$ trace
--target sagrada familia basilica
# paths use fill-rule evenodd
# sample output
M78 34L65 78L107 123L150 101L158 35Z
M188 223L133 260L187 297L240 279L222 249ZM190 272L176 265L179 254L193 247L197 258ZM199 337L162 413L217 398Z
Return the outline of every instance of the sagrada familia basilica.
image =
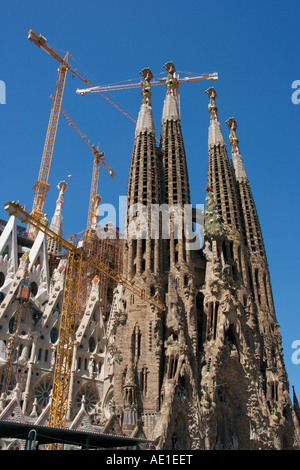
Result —
M123 239L112 238L107 242L108 261L130 281L154 294L166 307L162 310L136 296L121 284L108 282L87 268L83 277L71 368L70 390L66 422L67 428L141 438L151 442L151 448L161 450L300 449L300 411L296 396L291 400L289 383L284 363L279 326L276 318L265 246L250 183L241 153L235 118L226 121L231 156L225 142L216 104L217 93L213 87L208 89L208 180L202 182L207 194L204 213L203 244L195 249L185 227L185 209L191 206L188 171L180 117L175 91L174 64L167 62L166 99L163 105L159 146L157 142L151 103L151 69L143 69L144 82L141 105L136 126L128 179L126 227L131 228L140 218L140 207L144 208L146 222L134 236L127 230ZM0 241L0 375L1 381L0 420L47 425L51 398L67 262L66 256L54 242L40 231L34 240L30 238L12 215L2 226ZM159 218L157 236L151 238L155 224L152 207L179 207L178 215L168 214L168 237L163 237ZM55 212L49 226L58 233L62 233L62 213L67 184L61 181ZM17 439L0 439L2 449L22 448L23 442ZM192 221L197 223L197 210L191 210ZM94 229L93 244L100 243ZM108 229L117 233L114 227Z

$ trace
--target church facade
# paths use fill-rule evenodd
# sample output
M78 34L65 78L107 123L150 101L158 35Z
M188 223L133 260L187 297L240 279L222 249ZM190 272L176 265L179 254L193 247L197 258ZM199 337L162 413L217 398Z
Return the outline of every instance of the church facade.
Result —
M299 449L299 418L290 397L288 379L283 359L279 327L276 317L266 253L258 215L239 145L234 117L227 120L231 153L229 158L218 115L215 88L207 89L209 118L207 194L204 215L204 242L202 247L193 250L194 233L187 230L187 219L195 223L197 214L192 210L185 150L176 93L177 82L173 62L164 65L168 73L166 98L164 102L159 146L157 146L151 101L151 69L141 71L144 78L141 107L136 125L127 192L126 227L123 243L123 275L133 284L147 290L165 305L164 311L136 296L122 285L115 286L109 315L102 312L99 280L96 276L90 284L87 301L78 325L74 347L67 424L73 426L77 415L84 408L89 425L99 432L109 432L149 439L156 449L174 450L257 449ZM6 390L2 388L1 419L8 419L10 402L17 403L23 420L33 422L42 416L46 419L50 399L66 266L66 259L61 253L53 271L49 272L48 253L51 248L41 232L32 245L17 256L17 222L11 218L2 233L0 240L0 261L2 301L0 305L0 338L6 348L14 336L14 319L19 310L21 316L9 382L4 372L7 368L7 358L2 360L2 383L7 385ZM31 284L31 294L25 303L20 296L20 279ZM63 202L62 192L67 186L60 184L60 192L55 215L59 218Z

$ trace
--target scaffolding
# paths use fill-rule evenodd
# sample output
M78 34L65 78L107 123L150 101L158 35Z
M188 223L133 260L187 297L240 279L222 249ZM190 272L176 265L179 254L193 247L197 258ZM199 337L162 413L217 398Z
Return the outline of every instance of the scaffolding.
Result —
M91 229L87 231L84 250L87 254L92 256L111 268L119 274L122 274L123 268L123 241L118 227L114 227L111 222L104 227L99 227L95 230ZM80 294L78 316L80 322L86 308L93 280L99 281L99 295L101 300L101 304L103 319L107 322L110 312L114 290L117 284L115 280L107 276L92 266L87 262L83 261L81 282L80 287Z

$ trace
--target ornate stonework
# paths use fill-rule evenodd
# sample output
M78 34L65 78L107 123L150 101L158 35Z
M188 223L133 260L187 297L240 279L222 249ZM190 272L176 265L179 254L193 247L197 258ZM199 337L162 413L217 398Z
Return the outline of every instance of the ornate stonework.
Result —
M204 244L202 249L190 250L188 235L175 224L183 220L185 207L191 201L186 157L176 94L177 84L174 65L169 61L165 67L168 73L166 96L162 114L160 147L156 147L156 138L151 101L151 69L141 71L144 78L141 107L137 123L128 180L126 224L123 258L123 275L131 282L157 296L167 308L164 312L134 295L121 285L115 286L110 312L103 314L99 277L94 277L86 290L88 296L79 319L75 338L67 422L68 427L144 437L153 441L152 447L163 450L264 449L294 449L300 447L299 422L289 395L289 384L283 360L280 333L273 302L269 270L258 216L239 146L234 117L226 121L230 129L229 141L232 153L229 159L217 112L215 88L208 88L210 121L208 136L208 165L207 194L204 218ZM49 270L47 241L41 233L30 246L22 245L14 217L7 222L0 238L0 350L7 355L0 358L0 376L4 377L8 361L8 345L12 343L14 321L19 303L18 292L25 275L30 289L29 300L23 303L9 385L1 390L0 419L13 419L29 423L47 423L50 401L67 260L64 256ZM159 236L151 240L152 204L179 207L179 218L170 217L169 238L162 238L162 218L157 225ZM22 448L22 441L1 441L2 448ZM61 222L64 185L62 185L57 210ZM139 236L132 236L131 229L139 217ZM147 218L140 218L143 205Z

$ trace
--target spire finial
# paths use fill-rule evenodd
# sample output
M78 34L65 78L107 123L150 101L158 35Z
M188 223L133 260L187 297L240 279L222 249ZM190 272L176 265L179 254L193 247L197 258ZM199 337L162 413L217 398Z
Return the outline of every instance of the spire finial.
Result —
M215 100L217 95L216 90L212 87L210 87L210 88L206 90L206 92L210 98L210 102L208 106L208 110L211 115L211 119L214 119L218 121L218 117L217 112L218 111Z
M229 142L232 148L232 152L238 152L239 154L239 141L236 133L237 123L233 117L231 118L229 118L226 122L230 130Z
M229 141L231 146L232 162L232 167L233 167L236 179L239 180L243 179L243 180L247 179L247 176L242 157L240 153L239 146L239 141L236 133L237 123L233 117L227 120L226 122L230 130Z
M59 194L58 198L56 202L56 207L55 212L57 213L62 211L62 209L64 202L64 194L68 187L67 183L64 181L60 181L57 186L57 189L59 189Z
M143 97L143 102L147 102L150 103L151 101L151 86L150 82L153 78L153 75L151 70L149 69L151 68L144 68L140 73L144 78L143 89L141 93Z
M220 123L218 117L217 111L218 111L215 100L217 95L216 90L212 87L211 87L205 91L208 95L210 99L209 105L208 106L208 110L210 114L210 121L209 132L208 143L209 147L220 144L221 145L225 145Z
M60 191L61 192L65 192L68 187L67 183L64 181L62 181L58 183L57 187Z
M180 115L179 92L179 82L175 74L176 70L173 62L169 61L164 66L168 73L168 76L165 83L166 83L167 91L163 109L162 122L173 120L180 120Z
M175 75L176 69L173 63L174 62L168 61L164 66L168 73L168 76L166 81L167 91L168 94L172 94L176 96L177 94L177 90L179 83L179 82Z
M85 396L83 393L81 400L81 408L80 408L82 411L85 410L85 405L86 399L85 401Z
M140 83L143 87L141 94L142 94L143 98L137 121L136 125L135 138L142 132L146 132L149 134L155 135L155 130L151 102L151 86L150 81L152 80L153 76L152 72L151 72L150 68L144 68L140 73L144 78L144 82Z

